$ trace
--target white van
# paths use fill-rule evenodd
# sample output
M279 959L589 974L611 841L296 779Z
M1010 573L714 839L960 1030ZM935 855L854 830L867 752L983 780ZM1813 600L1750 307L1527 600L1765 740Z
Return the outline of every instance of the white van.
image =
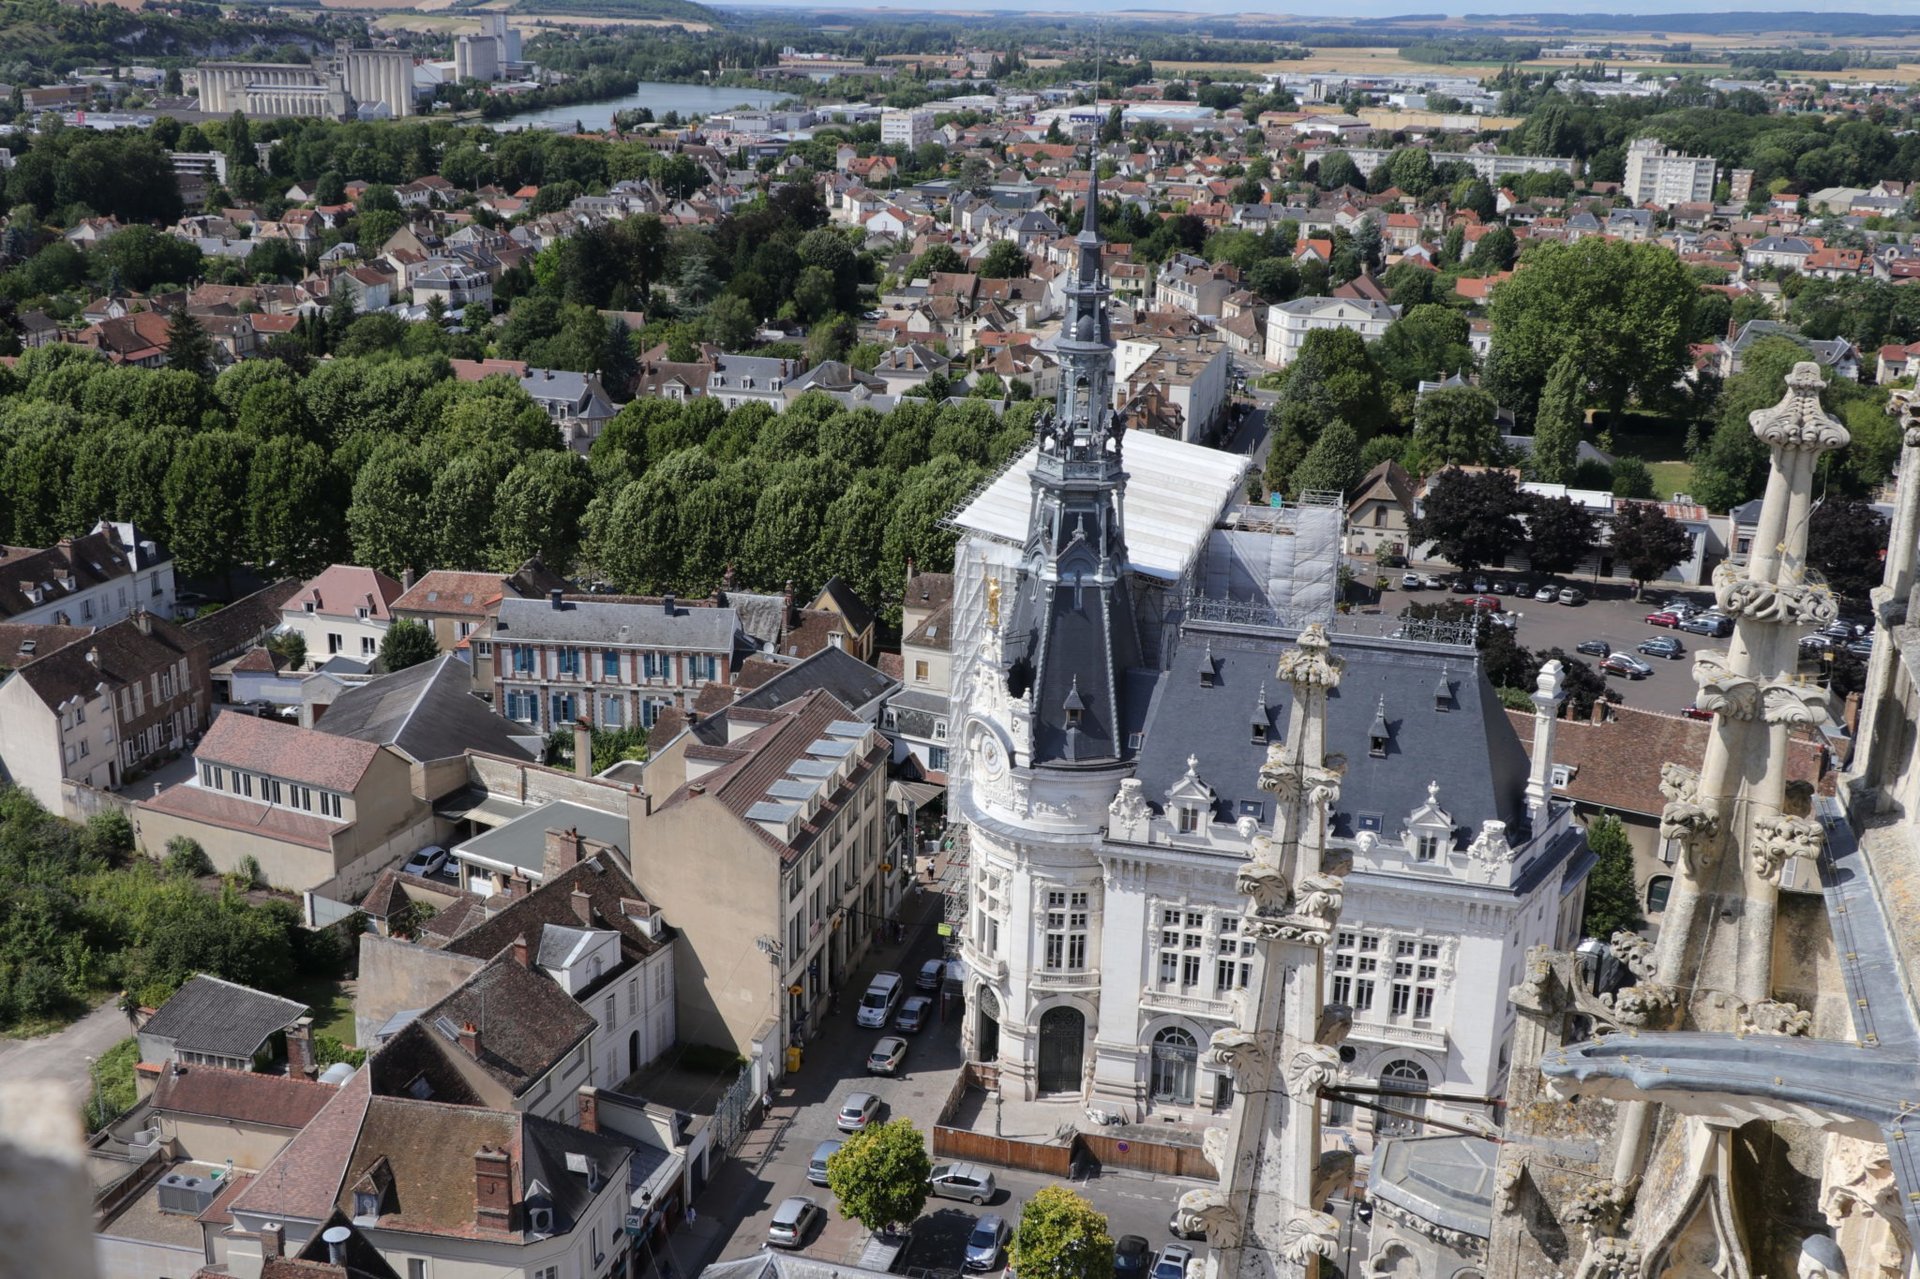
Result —
M896 972L881 972L874 977L861 999L856 1016L857 1024L863 1027L880 1028L886 1025L900 996L902 985L901 975Z

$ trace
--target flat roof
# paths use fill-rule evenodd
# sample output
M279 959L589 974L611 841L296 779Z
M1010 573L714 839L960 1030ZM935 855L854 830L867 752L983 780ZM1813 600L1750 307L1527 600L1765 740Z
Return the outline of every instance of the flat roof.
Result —
M626 849L631 835L627 817L569 801L552 801L460 844L451 851L456 858L483 862L489 865L523 869L538 877L545 868L546 831L574 829L589 839Z
M1139 431L1129 431L1121 444L1128 475L1124 506L1124 524L1130 567L1139 574L1177 581L1197 555L1227 504L1239 497L1248 462L1244 457ZM953 518L955 524L968 531L1016 545L1026 542L1032 502L1032 475L1038 447L1031 448Z

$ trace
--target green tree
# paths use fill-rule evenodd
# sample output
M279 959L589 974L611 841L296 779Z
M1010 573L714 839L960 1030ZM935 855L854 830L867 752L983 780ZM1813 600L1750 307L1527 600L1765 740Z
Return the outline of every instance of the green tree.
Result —
M431 629L426 624L412 619L400 619L391 623L380 643L378 661L379 669L385 673L393 673L434 659L440 654Z
M235 565L245 545L249 467L254 441L234 431L208 431L188 437L175 449L163 483L169 542L182 574L197 577L224 575Z
M581 522L593 493L593 482L586 459L572 450L555 450L531 455L508 472L495 495L495 566L509 572L537 553L555 572L569 572L578 548Z
M434 535L424 519L431 478L416 452L397 441L376 452L360 470L354 482L346 524L356 562L395 575L427 563Z
M1550 483L1568 483L1578 462L1578 447L1585 418L1583 403L1586 381L1579 362L1571 353L1558 359L1549 376L1535 417L1530 471L1535 479Z
M1361 477L1360 446L1357 434L1344 420L1336 419L1326 426L1289 479L1294 493L1303 491L1350 492Z
M1656 495L1651 471L1642 459L1632 456L1621 456L1616 458L1611 468L1610 491L1614 497L1638 499L1651 499Z
M1590 373L1595 393L1616 419L1632 397L1646 398L1666 392L1686 367L1688 334L1698 289L1684 265L1663 245L1586 237L1572 243L1542 242L1531 246L1518 272L1494 291L1489 311L1494 337L1488 377L1493 394L1527 420L1553 368L1563 356L1574 355Z
M249 470L245 508L247 555L262 572L307 578L332 562L341 545L337 536L341 515L339 487L322 446L290 435L274 435L254 450Z
M751 302L746 298L728 293L716 299L707 309L705 320L708 339L725 351L737 353L752 344L758 325Z
M1027 255L1016 242L1002 239L995 242L976 268L976 273L983 278L995 279L1024 277L1030 272L1030 264Z
M1807 559L1809 564L1823 575L1833 592L1860 605L1866 604L1870 590L1881 582L1884 557L1889 544L1889 521L1866 503L1855 499L1831 497L1815 506L1808 521Z
M859 1221L867 1230L877 1234L891 1234L894 1228L917 1219L928 1198L932 1165L923 1136L910 1120L899 1118L855 1132L827 1161L828 1184L843 1217Z
M1026 1279L1111 1279L1114 1247L1105 1216L1095 1210L1086 1199L1061 1185L1044 1186L1027 1201L1009 1245L1009 1267Z
M1604 815L1595 819L1587 828L1587 842L1597 861L1587 879L1582 928L1586 936L1607 941L1617 932L1636 932L1645 925L1635 881L1633 851L1622 822L1616 816Z
M1416 544L1431 542L1435 553L1465 573L1499 559L1526 542L1526 532L1521 518L1529 503L1511 474L1501 471L1468 472L1451 468L1438 475L1429 487L1421 513L1409 522L1410 541Z
M913 278L925 278L937 273L958 273L967 270L965 261L951 245L941 242L931 246L916 258L909 269L909 275Z
M1661 506L1652 502L1628 502L1618 505L1612 518L1610 545L1617 567L1625 569L1635 585L1636 597L1643 591L1646 582L1657 579L1687 558L1693 550L1691 539L1685 529L1667 515Z
M1457 310L1441 304L1431 303L1414 306L1390 324L1370 351L1382 374L1400 387L1412 390L1421 380L1438 381L1473 368L1474 359L1469 342L1470 331L1467 318Z
M1568 497L1535 498L1527 517L1527 552L1531 569L1545 574L1564 574L1580 563L1595 545L1596 527L1593 515L1587 508Z
M192 373L204 377L212 374L213 343L197 319L181 308L175 308L170 314L167 326L167 367L172 370Z
M1479 238L1465 265L1469 271L1484 274L1490 274L1511 269L1517 256L1518 246L1512 231L1503 225L1494 225Z
M1412 450L1418 455L1416 473L1426 473L1438 465L1485 464L1495 460L1501 447L1494 399L1479 387L1459 386L1433 390L1418 399Z
M1807 351L1797 343L1781 337L1767 337L1751 344L1742 356L1742 370L1727 380L1716 403L1714 428L1703 449L1694 459L1695 473L1692 491L1695 499L1713 511L1727 511L1763 492L1770 460L1767 449L1752 432L1750 414L1778 403L1785 391L1785 379L1795 364L1806 359Z

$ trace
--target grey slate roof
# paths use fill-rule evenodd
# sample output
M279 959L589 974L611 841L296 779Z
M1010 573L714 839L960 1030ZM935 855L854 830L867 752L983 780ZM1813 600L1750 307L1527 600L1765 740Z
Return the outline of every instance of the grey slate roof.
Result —
M1490 1236L1495 1165L1499 1147L1479 1137L1449 1134L1388 1139L1376 1150L1369 1190L1381 1199L1413 1213L1417 1218L1482 1238Z
M538 875L543 873L547 831L574 829L585 837L622 848L630 843L629 825L625 814L615 814L569 801L553 801L459 845L458 851L495 863L519 867Z
M471 749L521 759L535 759L536 754L516 732L515 727L471 694L471 668L451 653L342 692L315 725L323 732L393 747L415 762L449 758Z
M856 712L897 686L897 681L842 649L829 646L822 649L738 699L734 706L770 710L801 697L814 688L823 689Z
M308 1006L202 973L193 977L142 1026L141 1035L172 1041L176 1050L232 1058L251 1058L273 1033L284 1029L308 1013Z
M621 1171L629 1157L640 1158L647 1149L615 1133L595 1133L528 1114L521 1119L522 1184L529 1185L536 1180L548 1188L555 1213L556 1233L572 1232L582 1226L598 1192L589 1189L588 1177L569 1169L569 1154L584 1155L598 1167L599 1186L621 1174L633 1185L633 1170ZM666 1152L656 1152L663 1161ZM611 1240L604 1243L611 1251Z
M665 648L675 650L732 653L740 626L738 613L731 607L688 607L676 604L670 616L662 604L635 604L566 599L557 608L547 599L501 599L495 631L499 643L574 642L584 644Z
M1524 790L1529 762L1473 650L1335 633L1334 653L1346 661L1345 674L1327 703L1327 747L1347 760L1331 831L1337 837L1354 837L1363 817L1377 817L1384 836L1397 837L1410 814L1426 803L1428 782L1438 783L1438 803L1454 820L1456 841L1468 842L1486 819L1504 820L1517 843L1525 822ZM1217 819L1232 821L1244 814L1272 821L1272 796L1256 785L1268 745L1251 734L1256 713L1265 713L1268 740L1279 741L1287 726L1291 693L1274 674L1278 656L1292 645L1292 634L1188 622L1165 674L1136 670L1129 678L1131 728L1144 733L1135 768L1150 802L1164 806L1166 792L1186 773L1188 756L1198 757L1198 776L1215 792ZM1384 759L1370 755L1369 732L1383 704L1389 744ZM1447 710L1436 709L1435 689L1444 672L1454 688ZM1215 675L1212 687L1202 687L1199 671L1210 654Z

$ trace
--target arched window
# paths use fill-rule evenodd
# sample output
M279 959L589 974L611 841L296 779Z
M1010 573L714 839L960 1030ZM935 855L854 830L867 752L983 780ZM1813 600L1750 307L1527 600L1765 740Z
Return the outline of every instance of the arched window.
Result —
M1381 1102L1399 1114L1380 1114L1377 1129L1382 1135L1404 1135L1417 1133L1423 1127L1418 1121L1425 1113L1425 1095L1429 1090L1429 1077L1423 1067L1411 1060L1399 1059L1388 1064L1380 1073Z
M1158 1032L1152 1041L1150 1091L1154 1101L1185 1105L1193 1103L1199 1051L1196 1038L1192 1033L1178 1026L1169 1026Z
M1670 895L1672 884L1672 877L1668 875L1659 875L1651 878L1648 882L1646 893L1646 908L1649 913L1659 913L1664 911Z

